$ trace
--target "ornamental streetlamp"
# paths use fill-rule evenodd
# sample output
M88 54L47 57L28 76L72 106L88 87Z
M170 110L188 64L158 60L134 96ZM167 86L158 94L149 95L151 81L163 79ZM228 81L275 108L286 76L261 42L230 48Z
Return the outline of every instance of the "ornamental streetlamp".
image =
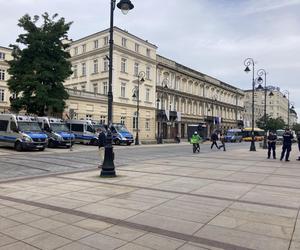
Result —
M114 156L112 144L112 137L111 130L113 110L112 111L113 99L112 86L113 54L113 43L114 45L113 36L114 11L115 10L116 0L111 0L110 17L110 27L109 34L110 32L109 47L109 78L108 101L108 125L106 142L105 149L105 154L100 176L103 177L116 177L114 162ZM133 9L134 7L130 0L120 0L117 6L121 10L123 14L127 14L129 10Z
M140 84L144 82L145 73L146 72L142 71L140 72L139 72L137 81L138 85L137 86L134 90L133 98L136 98L137 102L137 108L136 115L137 113L136 120L136 132L135 145L139 145L139 104Z
M288 102L287 113L288 111L287 115L288 113L287 124L287 128L290 129L290 92L287 90L285 90L281 93L283 93L283 97L286 98L287 98Z
M214 133L215 125L214 127L215 122L214 113L214 108L216 101L217 103L217 98L218 98L217 94L214 94L212 97L212 106L211 104L212 111L211 109L212 113L212 124L211 135L213 131ZM218 123L217 125L217 130L218 128ZM210 108L207 110L210 111Z
M247 73L251 71L249 67L251 64L252 66L252 130L251 132L252 136L250 148L250 151L256 151L254 136L254 94L255 82L254 77L255 67L255 63L253 59L251 58L247 58L244 62L244 64L246 67L244 71Z
M161 97L161 101L158 97L157 102L160 103L161 103L160 121L159 128L158 143L158 144L162 144L163 142L163 123L163 109L166 110L164 103L164 90L168 89L169 87L169 81L166 77L162 82L163 89L162 90Z

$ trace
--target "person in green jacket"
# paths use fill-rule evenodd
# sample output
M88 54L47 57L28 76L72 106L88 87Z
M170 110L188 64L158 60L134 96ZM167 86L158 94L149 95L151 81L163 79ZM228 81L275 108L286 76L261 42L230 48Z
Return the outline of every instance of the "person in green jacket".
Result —
M193 153L200 152L200 144L199 144L201 140L201 138L198 134L197 131L195 131L190 140L191 144L193 144Z

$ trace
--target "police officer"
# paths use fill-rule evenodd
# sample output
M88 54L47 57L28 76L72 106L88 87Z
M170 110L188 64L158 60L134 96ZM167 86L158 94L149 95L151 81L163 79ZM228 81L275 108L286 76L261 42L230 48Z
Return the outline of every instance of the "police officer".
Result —
M289 162L289 158L290 152L292 148L292 142L293 136L290 131L289 129L286 129L283 135L283 141L282 152L280 158L281 162L285 155L285 161Z
M268 144L268 159L270 159L271 153L271 149L273 153L273 159L276 159L276 142L277 138L276 134L273 134L273 132L269 132L269 134L267 138Z

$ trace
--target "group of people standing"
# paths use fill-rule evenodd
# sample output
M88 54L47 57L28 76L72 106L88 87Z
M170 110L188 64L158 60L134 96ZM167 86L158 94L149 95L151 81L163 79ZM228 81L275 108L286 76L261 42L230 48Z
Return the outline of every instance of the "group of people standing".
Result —
M283 135L282 150L280 158L280 160L281 162L284 158L286 162L290 161L289 159L290 153L292 149L292 142L294 137L290 130L288 129L286 129ZM268 148L268 157L266 158L270 159L271 155L271 153L272 151L273 159L276 159L276 143L278 138L277 137L275 133L271 132L269 132L269 134L267 138ZM299 132L297 136L298 142L298 148L300 152L300 134ZM300 155L298 159L299 161L300 159Z

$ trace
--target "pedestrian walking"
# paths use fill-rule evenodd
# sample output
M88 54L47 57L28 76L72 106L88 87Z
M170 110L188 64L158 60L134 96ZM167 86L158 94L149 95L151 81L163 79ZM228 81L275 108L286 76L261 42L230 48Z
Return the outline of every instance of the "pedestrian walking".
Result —
M193 153L200 152L200 144L199 144L201 140L201 138L198 134L196 130L192 136L190 141L193 146Z
M103 164L105 151L106 139L106 135L104 129L100 129L98 139L99 154L101 163L98 168L101 168Z
M282 151L280 159L282 161L285 156L285 161L289 162L289 156L292 149L292 142L293 136L289 129L286 129L283 135L283 142Z
M212 140L211 149L212 149L214 145L219 149L219 148L217 144L218 136L216 132L213 132L211 136L211 142Z
M300 151L300 131L298 131L297 134L298 147L299 153ZM300 161L300 155L297 160Z
M223 151L226 151L225 142L225 137L223 133L220 133L220 138L221 146L220 144L219 149L223 148Z
M269 134L267 138L268 146L268 159L270 159L271 153L272 150L273 158L274 159L276 159L276 147L277 135L272 132L269 132Z

